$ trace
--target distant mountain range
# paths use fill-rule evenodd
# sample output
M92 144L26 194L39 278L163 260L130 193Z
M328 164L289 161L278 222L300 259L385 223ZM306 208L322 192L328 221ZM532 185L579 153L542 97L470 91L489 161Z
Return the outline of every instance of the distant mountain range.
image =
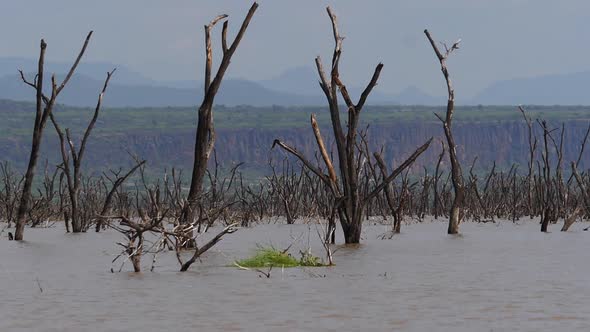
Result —
M59 99L60 103L75 106L93 106L107 72L117 66L117 71L110 84L104 104L109 107L141 107L194 106L200 102L203 92L203 85L199 80L175 81L156 81L125 67L105 62L80 63L76 74ZM225 79L215 103L230 106L241 105L264 106L276 105L287 106L325 105L325 98L320 91L316 70L310 67L294 67L271 79L257 82L244 79ZM570 74L541 76L533 78L515 79L496 82L471 99L467 99L459 104L507 105L524 104L553 105L590 105L590 93L586 92L590 84L590 71ZM21 82L17 69L30 73L35 72L36 60L11 57L0 59L0 98L29 101L34 99L34 93L31 88ZM444 105L447 101L445 96L433 96L411 85L397 94L388 94L376 89L371 95L368 103L374 105ZM70 63L46 62L47 73L56 73L61 77L69 68ZM358 96L363 89L359 86L348 86L352 96Z
M175 106L193 106L199 103L203 94L203 83L198 80L174 81L155 81L123 66L105 62L87 63L82 62L67 88L60 95L59 103L75 106L93 106L107 72L116 67L117 71L110 84L104 104L110 107L152 107ZM215 102L229 106L241 105L264 106L276 105L287 106L301 106L322 105L326 102L318 84L317 74L312 67L297 67L288 70L273 79L257 82L244 79L225 79ZM31 88L22 83L17 70L21 69L32 77L36 67L35 59L11 58L0 58L0 98L27 101L33 100L34 94ZM443 103L445 98L434 98L414 87L411 87L396 95L389 95L375 89L368 102L373 105L416 104L433 105ZM46 73L56 73L61 78L69 68L69 63L53 62L46 62ZM349 89L352 95L360 95L361 87L351 86Z
M117 81L119 84L130 85L142 84L149 85L157 83L141 74L122 66L106 62L86 62L82 61L79 65L76 72L78 74L99 80L104 80L107 72L117 67ZM17 75L20 68L25 72L36 72L37 66L37 60L15 57L0 57L0 77L5 76ZM64 74L70 69L71 63L61 62L46 61L45 64L46 73Z
M310 67L295 67L287 70L273 79L261 81L260 82L264 87L275 90L296 93L302 95L316 95L321 94L318 75L316 70ZM445 97L434 97L422 91L416 87L412 86L403 90L398 94L388 94L384 93L377 88L372 92L368 103L375 105L387 105L398 104L413 105L417 104L424 105L439 105L447 101ZM360 96L364 87L351 85L347 87L352 96Z
M193 106L199 104L203 94L203 88L175 88L153 85L125 85L117 83L114 75L105 97L104 105L110 107L154 107L177 106ZM256 106L279 105L316 105L321 104L321 98L317 97L300 96L293 94L269 90L255 82L243 80L224 80L223 86L216 99L216 103L231 106L242 104ZM68 85L63 91L59 98L59 103L75 106L92 106L96 103L103 81L79 74L73 77ZM0 98L7 99L28 101L34 99L34 92L32 88L22 83L18 75L0 77Z
M540 76L538 77L507 80L495 82L472 99L472 104L479 104L488 105L492 104L499 105L531 104L544 105L590 105L590 71L585 71L576 73Z

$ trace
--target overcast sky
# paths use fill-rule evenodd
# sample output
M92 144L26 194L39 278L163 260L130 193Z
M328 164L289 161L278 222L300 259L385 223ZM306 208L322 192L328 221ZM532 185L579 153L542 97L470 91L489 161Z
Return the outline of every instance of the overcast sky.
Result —
M292 0L260 0L260 6L246 35L235 56L227 76L257 80L270 78L293 66L312 66L314 57L320 54L328 63L333 42L325 5L331 5L339 18L341 34L345 37L341 70L344 79L351 85L359 85L369 79L375 65L380 61L385 64L379 88L383 91L395 93L408 86L416 86L431 94L444 95L444 83L435 57L423 34L424 28L428 28L436 39L452 42L462 37L461 49L449 62L449 68L454 79L458 97L470 97L495 80L590 70L590 46L588 35L590 28L590 1L584 0L362 0ZM95 34L86 59L90 61L106 61L126 66L156 80L172 80L201 79L203 56L203 25L219 13L230 14L230 28L238 27L252 2L239 0L200 1L196 0L50 0L4 0L0 6L0 56L37 57L39 38L44 38L48 44L47 60L69 60L73 58L88 30L94 30ZM219 46L218 30L213 41Z

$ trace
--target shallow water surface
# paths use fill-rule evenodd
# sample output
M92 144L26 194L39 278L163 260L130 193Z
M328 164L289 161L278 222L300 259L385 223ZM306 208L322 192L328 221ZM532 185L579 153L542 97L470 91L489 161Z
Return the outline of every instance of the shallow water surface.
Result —
M384 331L389 330L428 331L590 331L590 268L586 258L590 233L581 231L582 224L575 224L569 233L558 232L559 225L549 234L540 233L538 223L463 224L461 236L447 236L445 223L428 223L407 225L392 240L380 240L377 236L387 230L387 226L365 226L362 245L355 247L339 246L334 255L336 266L328 268L273 270L270 279L259 277L259 273L239 270L230 266L233 260L250 255L259 244L284 248L298 238L291 251L295 256L310 243L315 254L323 255L314 225L261 225L239 231L226 237L186 273L180 273L173 252L158 256L155 272L133 273L110 273L111 261L119 251L115 242L124 240L119 234L111 231L95 234L64 234L62 228L26 229L25 242L0 241L0 331L133 331L274 331ZM152 256L144 256L145 272L150 270ZM131 265L127 264L122 271L130 271Z

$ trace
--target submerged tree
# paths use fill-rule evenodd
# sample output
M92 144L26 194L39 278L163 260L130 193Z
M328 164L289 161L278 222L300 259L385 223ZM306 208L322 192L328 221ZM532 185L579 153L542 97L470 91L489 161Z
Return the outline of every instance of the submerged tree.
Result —
M33 129L32 144L29 160L25 175L23 187L16 219L15 240L22 240L26 221L26 215L31 203L31 192L44 129L48 118L49 118L56 103L57 98L73 75L86 49L92 35L92 31L90 31L87 36L82 48L62 83L58 84L54 73L51 78L51 94L48 96L43 93L44 75L44 66L45 54L47 45L43 39L40 41L40 53L38 63L37 74L32 82L26 78L24 72L20 69L21 78L24 83L36 90L36 112L34 125Z
M537 146L538 141L533 129L533 123L530 117L526 113L525 109L521 106L517 106L522 115L527 125L527 135L529 148L529 152L527 168L528 172L527 177L527 207L528 213L531 219L533 218L533 199L534 179L535 175L534 170L534 165L535 153Z
M72 232L77 233L87 230L89 220L82 220L80 213L79 198L80 188L82 180L82 162L85 152L88 140L98 118L101 109L102 101L110 80L115 70L108 72L101 92L99 95L93 116L86 129L83 135L79 148L76 150L70 130L67 127L64 132L58 123L53 113L50 114L50 118L55 128L59 138L62 163L59 167L64 171L70 202L69 206L72 229Z
M213 59L211 40L211 31L218 22L228 17L228 15L219 15L205 26L206 61L205 66L204 96L198 112L197 128L192 175L189 193L179 221L183 228L186 237L185 246L195 248L193 256L181 265L181 271L186 271L203 253L220 240L223 235L234 231L233 227L227 227L215 237L215 241L207 243L203 248L198 248L193 233L195 223L200 224L207 213L202 205L203 184L210 156L213 150L215 141L215 132L213 120L213 107L215 97L221 85L223 77L230 64L231 59L244 35L253 16L259 6L255 1L250 8L233 42L228 46L227 37L228 21L224 22L221 35L222 49L222 57L221 62L213 79L211 79Z
M423 30L430 43L440 63L442 72L446 82L448 97L446 115L444 119L436 113L435 114L442 123L447 141L451 168L452 181L455 194L451 208L449 219L448 234L459 234L459 225L463 216L461 211L465 197L465 191L464 180L460 162L459 162L456 151L456 144L452 132L452 120L454 108L454 90L446 64L446 61L451 53L459 48L460 39L449 48L445 44L445 53L441 52L436 43L431 36L428 30Z
M376 66L372 78L362 93L357 103L353 102L344 83L340 80L339 67L343 38L339 34L336 16L329 6L327 11L331 21L335 45L332 57L331 74L329 80L324 71L320 57L316 57L316 65L320 79L320 86L326 97L328 102L332 126L337 149L338 165L340 176L337 175L335 167L327 150L313 114L311 120L313 130L320 153L329 174L324 173L321 168L313 164L297 150L279 140L274 140L273 147L277 145L294 155L329 187L333 197L334 207L342 227L346 243L359 243L361 235L363 214L368 202L376 196L405 169L411 165L430 145L432 138L416 150L412 155L390 174L382 179L381 183L368 190L360 190L368 184L361 178L366 162L371 162L371 156L366 154L361 147L360 139L358 133L358 127L361 111L371 92L376 85L383 67L381 63ZM340 111L338 90L346 103L347 111L347 131L345 134L340 117Z
M207 25L205 26L206 60L205 67L204 96L198 111L197 129L194 153L194 162L188 200L183 213L182 223L186 224L190 224L194 222L196 218L203 187L204 177L206 173L208 162L215 143L215 132L213 118L213 107L215 97L220 87L225 73L230 65L231 59L244 35L251 20L258 6L257 2L254 2L244 20L233 42L228 47L227 38L228 21L224 22L222 30L222 50L223 54L222 59L216 74L213 79L211 79L213 59L211 40L211 31L218 22L228 17L228 15L222 15L218 16Z

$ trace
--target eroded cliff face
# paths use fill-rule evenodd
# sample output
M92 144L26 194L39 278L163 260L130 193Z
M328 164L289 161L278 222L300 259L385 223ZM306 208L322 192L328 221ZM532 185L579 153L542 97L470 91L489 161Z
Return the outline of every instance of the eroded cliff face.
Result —
M85 161L86 168L98 173L110 168L125 167L131 163L129 151L147 160L152 171L159 172L173 167L188 170L193 160L194 130L178 130L173 132L167 131L137 131L106 135L98 132L90 139ZM519 163L521 172L525 172L528 156L528 143L526 125L521 121L502 121L474 122L458 121L454 125L459 157L466 163L470 164L478 156L477 169L489 169L494 161L501 167L508 167L513 163ZM275 129L255 129L218 129L216 145L217 156L221 165L229 166L233 163L245 162L245 168L261 173L265 171L270 157L276 160L284 158L285 154L279 150L270 151L273 140L278 137L312 158L317 151L311 128ZM422 171L422 165L430 168L434 167L441 147L439 138L443 140L443 133L440 124L435 122L402 122L394 124L373 125L368 128L369 143L373 151L378 151L383 145L385 161L391 164L397 164L402 161L417 147L433 136L435 140L416 165L413 171ZM0 160L7 160L17 165L24 165L27 158L30 144L28 137L0 138ZM564 162L576 159L580 146L588 125L587 121L565 121L566 132L564 144ZM57 140L54 133L49 133L42 147L42 160L48 159L50 163L57 164L59 158ZM322 131L329 146L333 146L329 127L323 127ZM585 167L590 167L590 153L585 153L582 159ZM554 123L552 127L559 127L561 123Z

